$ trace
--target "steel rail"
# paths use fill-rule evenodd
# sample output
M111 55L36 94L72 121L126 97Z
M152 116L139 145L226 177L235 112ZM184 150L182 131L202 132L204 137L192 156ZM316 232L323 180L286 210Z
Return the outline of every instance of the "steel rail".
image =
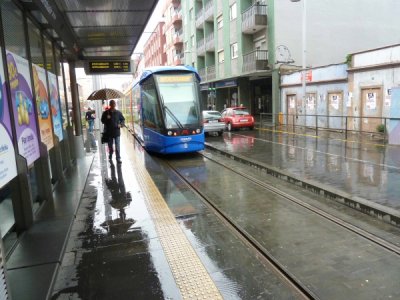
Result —
M193 185L169 162L165 160L158 159L160 163L167 165L173 172L180 179L197 195L201 198L206 205L212 210L221 221L225 224L251 249L257 254L259 258L262 258L264 263L290 288L296 293L299 299L319 299L319 297L309 289L274 258L262 245L243 229L236 225L234 221L214 204L206 195Z
M207 159L216 163L231 171L264 188L282 197L287 199L296 204L307 209L336 224L350 231L355 233L372 242L400 256L400 247L393 244L371 233L337 217L299 199L285 192L281 191L281 190L254 177L250 175L241 173L225 164L212 158L211 158L204 154L199 154Z

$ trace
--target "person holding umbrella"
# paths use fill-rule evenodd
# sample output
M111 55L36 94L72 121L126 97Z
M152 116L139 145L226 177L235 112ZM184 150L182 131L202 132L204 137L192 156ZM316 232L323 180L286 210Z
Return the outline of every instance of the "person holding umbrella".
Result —
M111 100L109 104L110 108L102 113L101 121L104 125L104 135L108 138L109 159L112 164L113 146L115 140L116 160L118 164L122 163L120 155L120 128L125 126L125 119L121 112L116 109L116 104L115 100Z

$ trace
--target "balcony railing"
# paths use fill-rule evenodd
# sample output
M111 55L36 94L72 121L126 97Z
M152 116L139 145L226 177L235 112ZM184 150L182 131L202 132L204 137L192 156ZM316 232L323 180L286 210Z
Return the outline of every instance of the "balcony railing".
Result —
M183 30L182 28L180 29L174 33L174 40L173 38L174 45L181 43L183 43L183 38L182 40L183 34Z
M206 70L207 76L207 81L215 80L216 78L216 70L215 65L210 65L212 66L207 66Z
M210 52L216 51L215 50L215 43L214 38L214 34L213 32L206 36L205 41L205 51Z
M204 38L200 40L197 43L197 50L196 52L198 56L204 56L205 54L205 42Z
M210 22L212 22L214 19L214 1L211 0L205 4L204 9L204 20Z
M180 6L179 8L174 10L171 16L171 24L173 24L179 21L182 21L182 12Z
M175 65L179 65L183 64L184 60L184 54L183 52L181 53L176 53L174 57L174 61Z
M244 55L243 56L243 73L249 73L259 71L264 71L269 69L268 64L268 51L266 50L256 50Z
M197 13L195 23L196 28L201 28L203 23L204 23L204 10L202 9Z
M198 75L199 73L202 82L206 81L207 80L206 75L206 70L207 69L203 68L198 70Z
M242 31L243 33L252 34L264 28L266 28L267 24L267 5L262 5L257 4L253 5L244 12L242 14Z

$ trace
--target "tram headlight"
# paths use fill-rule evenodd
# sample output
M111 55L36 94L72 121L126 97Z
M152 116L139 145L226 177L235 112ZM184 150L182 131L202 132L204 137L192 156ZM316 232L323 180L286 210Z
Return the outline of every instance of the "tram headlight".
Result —
M167 133L169 137L170 136L173 134L172 131L168 131Z
M202 131L200 129L196 129L196 133L200 134L199 133Z

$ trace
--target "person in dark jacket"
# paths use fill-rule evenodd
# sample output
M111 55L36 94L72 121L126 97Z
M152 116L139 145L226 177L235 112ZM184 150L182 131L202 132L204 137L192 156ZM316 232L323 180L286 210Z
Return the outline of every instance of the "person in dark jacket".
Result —
M115 147L116 157L117 163L121 164L120 149L120 128L124 126L125 119L120 111L115 108L116 104L115 100L111 100L109 104L110 108L102 113L101 121L104 125L104 135L108 138L109 158L110 162L112 160L113 150L113 144L115 139Z
M95 111L93 110L89 107L86 113L85 118L88 123L89 127L89 133L92 133L93 131L94 125L94 121L96 117L95 115Z

